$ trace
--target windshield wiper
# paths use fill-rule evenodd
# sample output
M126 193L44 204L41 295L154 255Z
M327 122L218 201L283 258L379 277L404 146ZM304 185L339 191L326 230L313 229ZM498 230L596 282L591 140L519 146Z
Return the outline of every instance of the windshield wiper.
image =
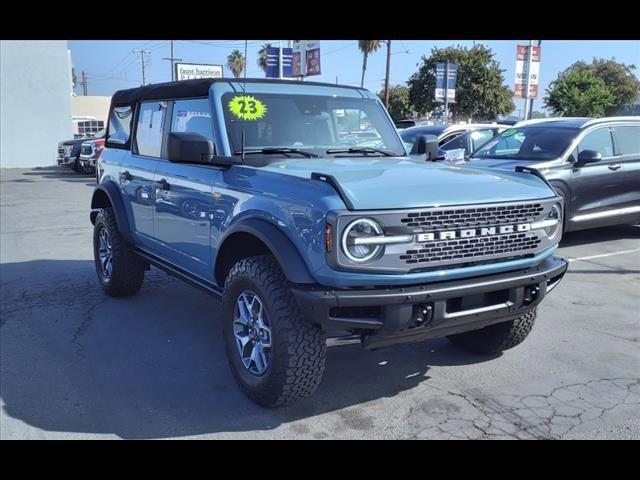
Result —
M272 148L267 148L246 150L244 151L245 155L248 154L287 154L292 153L301 155L308 158L313 158L318 157L318 155L307 151L294 148L274 147ZM239 155L243 152L239 150L235 152L235 155Z
M377 153L381 154L385 156L395 156L395 155L384 150L376 148L370 147L350 147L352 148L334 149L329 149L325 152L328 154L349 153Z

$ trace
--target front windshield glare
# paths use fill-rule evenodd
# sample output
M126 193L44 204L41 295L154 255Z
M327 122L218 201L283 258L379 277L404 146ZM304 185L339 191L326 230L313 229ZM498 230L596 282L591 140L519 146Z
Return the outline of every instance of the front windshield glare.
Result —
M375 100L315 95L265 94L253 93L249 96L233 93L222 95L222 101L230 144L234 152L240 152L242 144L242 131L244 126L245 151L269 149L296 149L319 155L327 155L327 150L331 150L331 155L367 155L376 154L373 148L394 155L405 155L405 150L394 127L380 103Z
M524 160L550 160L560 157L567 149L576 135L576 130L568 128L537 126L514 128L506 130L488 142L473 154L472 158L479 159L486 158Z

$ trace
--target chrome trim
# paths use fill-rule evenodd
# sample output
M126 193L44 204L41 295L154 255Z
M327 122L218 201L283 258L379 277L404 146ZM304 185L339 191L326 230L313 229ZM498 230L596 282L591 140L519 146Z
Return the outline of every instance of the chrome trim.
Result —
M571 219L572 222L579 222L608 217L613 216L618 216L630 214L635 213L640 213L640 205L635 207L629 207L618 209L609 210L601 212L579 215L576 216Z
M559 219L548 219L540 221L531 223L530 226L531 230L542 229L555 226L559 223Z
M510 302L503 302L503 303L472 309L460 311L452 313L445 313L445 319L451 319L471 315L478 314L510 307L510 306L514 305Z

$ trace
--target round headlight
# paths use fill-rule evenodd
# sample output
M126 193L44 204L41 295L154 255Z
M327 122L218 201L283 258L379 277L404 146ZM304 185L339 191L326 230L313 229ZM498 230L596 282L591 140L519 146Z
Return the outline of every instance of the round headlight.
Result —
M546 220L551 220L557 222L545 228L545 232L550 239L555 239L561 235L563 226L562 209L561 205L557 203L552 206L547 215Z
M375 258L383 249L382 245L366 242L368 237L375 237L383 234L383 230L377 223L370 219L365 218L354 221L347 226L342 236L342 248L344 253L351 261L360 263L369 261Z

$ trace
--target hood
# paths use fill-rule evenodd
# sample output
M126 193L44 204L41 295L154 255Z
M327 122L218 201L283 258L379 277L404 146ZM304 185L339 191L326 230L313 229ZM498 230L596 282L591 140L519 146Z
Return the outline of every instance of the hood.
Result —
M507 159L503 159L483 158L481 159L474 159L470 160L470 165L476 165L480 167L484 167L495 168L506 170L514 170L516 166L525 166L530 167L537 163L543 162L539 160L527 160L519 159L515 160Z
M411 161L401 157L367 158L351 158L290 159L274 162L259 169L310 179L312 172L333 176L339 183L345 194L357 210L416 208L433 206L456 205L527 200L552 197L554 194L543 181L533 175L513 172L498 172L466 165L445 165L440 163Z

